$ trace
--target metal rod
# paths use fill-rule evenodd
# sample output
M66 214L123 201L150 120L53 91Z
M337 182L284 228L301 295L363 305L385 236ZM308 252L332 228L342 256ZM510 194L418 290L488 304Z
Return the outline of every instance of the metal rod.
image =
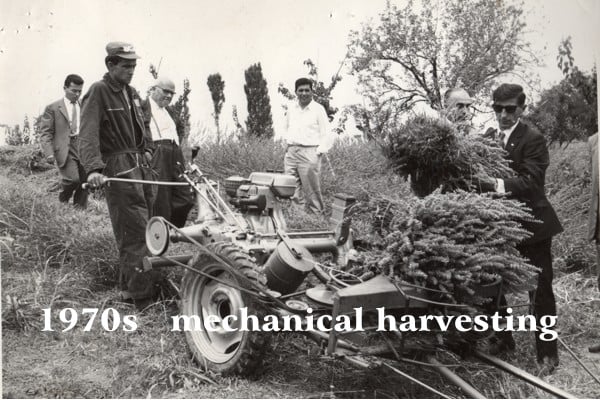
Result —
M308 335L313 337L313 339L322 339L329 342L330 335L324 332L316 330L308 331L302 332ZM342 348L358 353L360 350L358 347L342 339L338 339L337 344Z
M285 232L291 238L296 238L307 237L312 238L315 236L331 236L335 235L335 231L310 231L306 232ZM256 234L257 238L265 238L263 239L272 238L278 238L278 235L274 233L270 234L258 233L260 234Z
M222 199L218 192L213 187L208 180L196 165L191 165L191 169L199 173L201 179L203 180L207 187L207 190L212 194L215 199L227 213L229 213L237 225L243 230L244 228L243 224L238 220L234 212L230 208L226 202Z
M120 182L131 183L148 184L162 186L190 186L190 184L186 182L179 182L159 181L143 180L137 179L117 178L113 177L111 178L106 178L102 181L106 183L113 182ZM82 189L88 189L91 185L87 182L82 184Z
M428 355L426 359L428 363L447 379L457 386L461 388L465 394L471 398L478 399L486 399L486 397L472 386L457 375L449 369L440 363L433 355Z
M144 257L143 262L144 270L149 270L155 268L177 266L176 262L180 263L187 264L192 257L192 255L189 254L185 255L180 255L165 257L160 256L158 257ZM175 262L172 261L175 260Z
M523 380L539 388L560 398L571 399L575 399L576 397L552 385L551 385L537 377L522 370L496 357L484 353L478 350L474 350L474 355L486 362L514 375Z
M566 344L560 337L557 337L557 339L567 350L575 359L594 380L598 383L600 383L600 381L597 376L592 373L584 364L575 354Z
M382 365L389 369L393 372L427 389L443 398L450 399L450 397L440 392L432 387L409 375L387 363L383 362Z

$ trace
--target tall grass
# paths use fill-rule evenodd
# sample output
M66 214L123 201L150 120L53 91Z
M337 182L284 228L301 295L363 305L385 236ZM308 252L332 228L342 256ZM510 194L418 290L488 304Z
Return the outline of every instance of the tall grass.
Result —
M588 213L591 196L591 162L586 142L577 141L565 146L554 145L550 147L551 162L546 175L546 192L551 203L555 209L564 228L564 232L554 238L553 245L557 268L564 271L583 270L592 272L595 261L595 249L592 243L586 239L588 228Z

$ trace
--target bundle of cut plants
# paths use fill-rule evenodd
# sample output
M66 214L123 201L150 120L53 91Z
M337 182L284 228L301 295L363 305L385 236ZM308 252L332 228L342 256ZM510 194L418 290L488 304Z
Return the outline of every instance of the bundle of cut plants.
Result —
M521 257L516 245L531 234L522 228L519 221L533 219L523 204L497 194L480 194L461 191L443 193L438 189L425 198L412 197L401 200L392 200L388 211L392 214L391 221L384 233L380 249L371 251L364 256L363 263L354 267L352 273L359 274L383 274L398 282L406 282L438 291L447 301L470 304L480 304L487 300L481 288L501 282L504 293L521 291L524 285L533 281L538 270Z
M459 189L466 190L478 190L479 177L485 175L495 178L506 178L511 175L511 171L504 157L504 151L491 140L478 136L460 134L452 123L444 119L419 115L408 120L397 128L388 132L383 148L383 152L395 172L403 176L411 178L411 187L416 195L423 197L429 194L441 186L443 193Z

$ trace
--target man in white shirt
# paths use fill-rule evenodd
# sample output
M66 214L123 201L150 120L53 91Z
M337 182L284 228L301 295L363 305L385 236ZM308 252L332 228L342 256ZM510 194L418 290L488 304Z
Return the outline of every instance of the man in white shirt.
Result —
M154 154L152 160L152 167L158 174L158 180L171 182L182 181L178 176L181 169L184 165L184 158L180 145L184 132L184 127L177 124L177 120L168 106L175 93L175 84L168 78L160 77L151 89L149 98L143 103L144 120L146 127L146 134L151 135L151 139L154 145ZM159 186L153 209L153 215L163 217L178 227L184 227L189 212L193 205L193 199L190 188L181 186Z
M64 84L64 97L47 106L41 120L40 142L48 163L55 163L60 173L62 189L59 194L59 201L67 203L73 195L73 204L79 208L87 207L88 192L82 188L81 183L86 181L86 174L80 162L78 154L78 143L81 111L79 101L84 81L79 75L71 74L66 77Z
M333 143L333 137L328 128L328 118L324 107L313 100L312 81L307 78L300 78L295 83L295 90L298 101L289 107L286 114L284 138L287 144L287 148L284 160L285 173L296 177L297 187L293 199L298 203L305 206L307 211L319 214L323 211L323 202L320 185L320 173L322 156L330 149Z

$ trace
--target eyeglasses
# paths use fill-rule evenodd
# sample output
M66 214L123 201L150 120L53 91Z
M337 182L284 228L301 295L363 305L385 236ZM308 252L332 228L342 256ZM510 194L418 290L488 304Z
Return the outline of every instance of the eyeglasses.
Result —
M511 114L515 112L519 106L513 105L508 105L504 106L495 104L491 106L493 107L494 112L499 114L502 113L503 110L505 110L507 114Z
M162 89L164 88L159 87L163 93L168 94L174 96L175 94L176 93L172 91L167 89Z
M471 104L465 103L456 103L455 106L458 109L468 108L471 107Z
M312 91L309 89L298 89L297 92L300 93L309 93Z

